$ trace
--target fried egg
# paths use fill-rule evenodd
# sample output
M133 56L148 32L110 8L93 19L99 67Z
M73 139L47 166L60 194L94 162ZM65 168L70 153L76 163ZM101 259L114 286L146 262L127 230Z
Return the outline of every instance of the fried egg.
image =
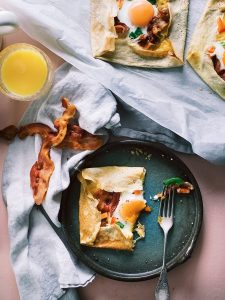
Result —
M124 0L122 7L119 9L118 16L120 22L125 23L130 29L130 31L135 31L138 27L141 28L143 33L147 33L147 27L149 23L152 19L157 13L157 9L155 5L153 5L149 2L146 0L135 0L131 1L127 0Z
M113 213L113 217L117 218L117 220L121 223L123 227L121 229L123 233L126 237L132 237L132 232L135 224L139 216L141 211L146 207L146 201L143 197L143 190L138 193L130 192L126 191L128 192L122 192L120 195L119 204L116 209Z
M219 60L221 65L221 69L225 69L225 49L220 42L215 42L211 48L212 49L213 49L213 51L211 50L209 54L211 56L209 57L216 56L218 60Z

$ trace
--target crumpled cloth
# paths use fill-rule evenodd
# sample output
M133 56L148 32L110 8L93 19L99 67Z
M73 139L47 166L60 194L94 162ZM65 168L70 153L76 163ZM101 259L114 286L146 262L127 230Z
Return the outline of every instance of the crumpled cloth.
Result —
M27 33L83 72L109 89L119 98L122 105L127 111L134 110L138 113L140 123L134 120L128 124L126 119L127 131L124 127L122 133L119 128L115 133L141 137L147 140L158 139L158 131L160 140L178 150L195 153L212 162L220 164L225 164L225 102L204 83L186 62L184 67L158 70L154 69L145 69L126 67L92 58L90 42L90 0L73 0L69 1L59 0L7 0L2 6L15 12L20 20L22 27ZM195 26L202 14L207 0L190 1L186 49ZM141 120L143 114L145 121Z
M65 293L65 289L84 286L94 279L94 272L70 256L64 245L55 233L39 210L35 207L30 184L30 170L37 158L40 148L40 136L34 136L21 141L18 137L10 144L3 171L3 197L6 202L8 214L8 223L11 247L11 256L21 300L33 299L37 300L58 299ZM48 96L31 104L21 121L20 125L36 122L40 122L48 125L53 129L53 121L62 114L63 110L60 99L63 95L76 105L78 120L81 127L92 133L102 134L104 139L107 140L107 132L101 128L111 128L119 125L119 116L116 112L116 102L110 91L86 76L66 62L56 73L55 82ZM60 225L57 219L62 191L69 185L69 171L81 159L92 151L79 151L52 149L51 156L55 165L55 169L51 178L46 198L43 205L51 219L59 227ZM76 291L71 289L66 299L75 299Z

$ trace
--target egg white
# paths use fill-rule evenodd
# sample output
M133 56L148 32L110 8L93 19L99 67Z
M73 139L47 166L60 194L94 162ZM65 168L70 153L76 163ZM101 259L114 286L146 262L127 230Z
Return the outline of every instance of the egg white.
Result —
M120 21L121 22L126 24L130 28L130 32L132 32L136 30L137 28L137 26L134 26L131 22L129 18L129 8L133 1L125 0L122 7L118 12L118 17ZM147 26L143 27L139 27L141 28L143 33L146 34L147 32ZM154 9L154 15L156 15L158 11L156 5L152 5Z
M129 202L133 201L142 200L145 204L146 202L146 201L143 197L143 191L141 194L137 195L136 195L131 192L125 191L127 192L122 192L120 195L119 204L116 209L113 213L112 216L116 217L122 224L123 222L124 227L122 228L121 229L125 237L132 237L133 235L132 230L133 232L133 224L128 221L124 220L120 213L121 207L125 202L129 201Z

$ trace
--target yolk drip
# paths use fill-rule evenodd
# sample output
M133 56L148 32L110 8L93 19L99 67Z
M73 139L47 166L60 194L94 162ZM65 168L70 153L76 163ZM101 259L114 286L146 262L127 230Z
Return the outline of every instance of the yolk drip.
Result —
M135 223L139 215L139 214L145 207L146 206L144 202L139 200L137 200L133 201L125 202L122 206L120 210L120 214L123 219L124 220L129 222L133 224Z

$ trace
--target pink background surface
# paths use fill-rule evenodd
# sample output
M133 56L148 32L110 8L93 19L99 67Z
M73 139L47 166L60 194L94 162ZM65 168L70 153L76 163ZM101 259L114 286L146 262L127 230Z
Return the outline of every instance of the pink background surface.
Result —
M169 281L173 300L220 300L225 299L225 201L224 197L225 191L224 177L225 179L225 167L217 166L213 165L194 155L179 155L191 170L198 181L203 197L204 213L204 217L202 229L192 256L188 261L169 272ZM79 292L82 300L121 300L154 299L154 290L157 279L134 283L128 283L111 280L98 275L95 280L85 288L80 288ZM10 261L10 249L7 227L7 211L2 199L0 190L0 300L15 300L19 299L18 292L14 275ZM13 124L18 122L29 103L19 102L13 101L0 94L0 128ZM4 47L11 43L20 42L28 42L36 45L45 50L53 60L55 67L61 64L62 60L53 54L38 43L33 41L22 32L19 31L4 38ZM2 176L2 169L7 149L7 143L0 140L0 176Z

